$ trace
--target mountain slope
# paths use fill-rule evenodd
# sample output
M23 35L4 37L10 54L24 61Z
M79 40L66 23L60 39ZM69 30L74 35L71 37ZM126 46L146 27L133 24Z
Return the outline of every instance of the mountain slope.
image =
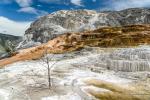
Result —
M62 10L42 17L31 24L30 28L26 30L25 35L25 41L30 41L32 40L36 42L46 42L50 40L63 33L70 32L82 32L86 30L93 30L101 27L110 26L119 26L141 24L150 24L150 9L144 8L130 8L132 9L128 9L120 11L101 12L98 12L90 10Z

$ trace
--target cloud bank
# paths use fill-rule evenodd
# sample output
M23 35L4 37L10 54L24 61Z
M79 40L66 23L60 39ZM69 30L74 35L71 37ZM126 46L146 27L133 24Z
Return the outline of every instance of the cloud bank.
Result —
M23 7L27 7L31 5L32 4L32 0L16 0L16 1L19 5L19 6Z
M9 34L13 35L22 36L24 35L25 31L30 25L31 22L18 22L14 21L2 16L0 16L0 33Z
M17 4L21 7L19 10L16 11L21 12L32 14L34 14L38 16L49 14L45 11L36 9L37 8L32 7L33 1L34 0L15 0Z

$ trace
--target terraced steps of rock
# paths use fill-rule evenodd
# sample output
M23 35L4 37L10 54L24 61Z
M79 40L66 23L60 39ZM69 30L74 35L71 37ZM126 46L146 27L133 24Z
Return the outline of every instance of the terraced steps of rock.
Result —
M51 40L48 42L35 47L30 48L21 50L12 54L12 57L6 59L0 60L0 66L2 66L13 63L19 61L29 60L38 59L42 57L44 54L46 50L48 54L49 53L53 53L56 54L70 52L83 48L86 46L97 47L95 46L102 47L120 47L137 46L141 44L150 44L150 25L129 25L131 26L115 27L106 27L98 29L93 31L89 31L77 33L66 33L57 37L52 40Z

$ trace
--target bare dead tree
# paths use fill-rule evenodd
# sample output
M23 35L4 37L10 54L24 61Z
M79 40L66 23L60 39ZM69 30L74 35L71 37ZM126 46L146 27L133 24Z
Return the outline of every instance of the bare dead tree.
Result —
M59 62L61 60L56 60L51 66L49 63L54 57L54 53L50 58L48 55L48 47L43 54L43 56L41 60L47 65L45 67L47 68L47 72L48 82L49 90L52 86L51 73L51 71L55 64Z

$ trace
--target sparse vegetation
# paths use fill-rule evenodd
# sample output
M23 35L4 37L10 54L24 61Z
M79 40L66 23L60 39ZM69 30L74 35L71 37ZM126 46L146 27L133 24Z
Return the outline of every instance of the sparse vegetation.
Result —
M99 92L95 91L91 89L86 90L88 91L88 93L101 100L149 100L150 98L150 94L149 96L148 91L143 91L144 88L148 88L143 86L145 85L139 84L132 86L127 87L123 86L119 86L112 83L99 80L93 79L89 79L91 80L86 80L85 83L89 84L87 85L92 85L98 87L98 88L102 88L107 90L109 91ZM141 95L140 92L140 91L142 91Z

